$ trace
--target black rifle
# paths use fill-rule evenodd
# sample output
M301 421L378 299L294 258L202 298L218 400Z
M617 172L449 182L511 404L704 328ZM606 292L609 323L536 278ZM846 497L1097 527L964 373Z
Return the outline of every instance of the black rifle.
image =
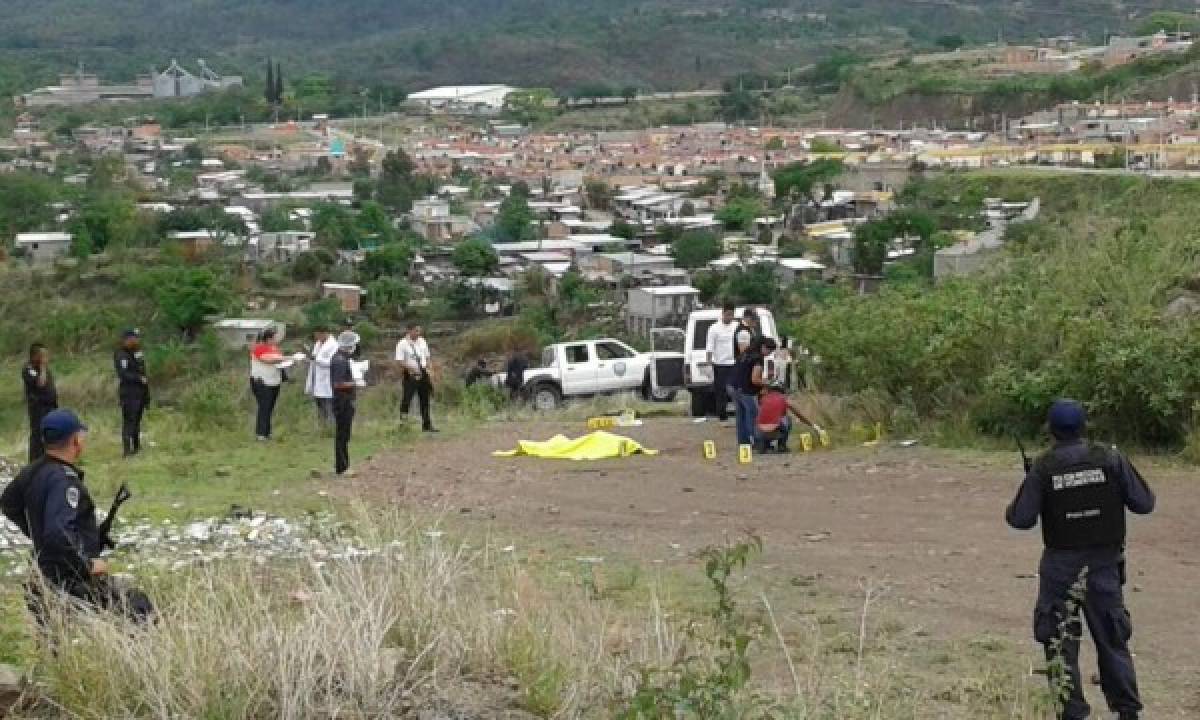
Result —
M118 490L108 513L105 519L98 528L102 541L104 546L110 549L115 549L116 545L111 536L112 525L121 506L131 498L132 494L129 490L126 484L122 483Z
M1019 438L1014 435L1013 436L1019 450L1022 460L1025 473L1028 474L1032 469L1032 462L1026 452L1025 448Z

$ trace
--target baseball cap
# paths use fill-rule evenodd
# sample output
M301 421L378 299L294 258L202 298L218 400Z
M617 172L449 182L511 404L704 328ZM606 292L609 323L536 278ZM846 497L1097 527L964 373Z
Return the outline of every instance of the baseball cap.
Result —
M140 337L140 331L136 328L130 328L123 331L122 336L123 339L138 338Z
M1076 400L1064 398L1055 401L1050 408L1047 420L1052 433L1057 438L1061 440L1067 440L1080 437L1086 426L1086 409Z
M42 420L40 428L44 441L51 444L61 442L78 432L87 430L87 428L73 411L65 409L59 409L50 412Z

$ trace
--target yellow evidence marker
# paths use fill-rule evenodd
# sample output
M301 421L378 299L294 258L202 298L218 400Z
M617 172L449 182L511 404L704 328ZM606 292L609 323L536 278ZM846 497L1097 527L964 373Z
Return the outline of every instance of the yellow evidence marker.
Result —
M739 446L738 457L739 463L744 464L750 464L752 461L752 446L748 444L743 444Z
M617 418L610 416L600 416L587 419L587 426L589 430L597 430L611 428L615 427L617 423Z
M714 441L709 440L703 442L703 455L706 460L716 460L717 452L716 446Z
M818 436L821 447L829 447L831 444L831 440L829 435L827 431L821 428L818 432Z
M813 447L813 436L809 433L802 433L800 436L802 450L807 453L812 451Z

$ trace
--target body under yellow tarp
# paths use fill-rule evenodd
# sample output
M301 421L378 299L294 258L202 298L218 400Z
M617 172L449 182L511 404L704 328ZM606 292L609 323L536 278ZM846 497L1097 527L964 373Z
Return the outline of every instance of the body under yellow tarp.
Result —
M602 431L598 431L573 439L560 434L544 442L519 440L518 447L512 450L494 452L493 456L504 457L526 456L552 459L593 460L628 457L637 454L656 455L657 451L643 447L640 443L622 436Z

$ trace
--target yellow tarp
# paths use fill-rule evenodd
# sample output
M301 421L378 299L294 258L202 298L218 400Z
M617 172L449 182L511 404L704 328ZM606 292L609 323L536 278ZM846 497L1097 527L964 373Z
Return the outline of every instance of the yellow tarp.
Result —
M656 455L658 451L642 447L640 443L622 436L602 431L596 431L575 439L560 435L543 442L520 440L516 449L505 451L496 451L492 455L500 457L528 456L542 458L580 460L593 460L628 457L637 454Z

